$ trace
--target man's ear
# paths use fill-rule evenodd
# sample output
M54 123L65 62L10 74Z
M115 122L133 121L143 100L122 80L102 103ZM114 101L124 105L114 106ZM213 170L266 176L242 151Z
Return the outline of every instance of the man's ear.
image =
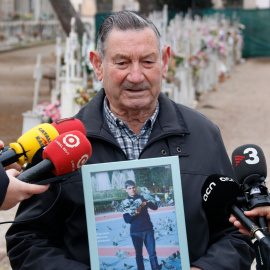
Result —
M95 51L90 51L90 60L93 66L95 74L98 80L101 81L103 78L103 62L101 57L99 53Z
M162 53L162 77L165 78L167 74L169 62L171 54L170 50L170 46L167 46L163 48Z

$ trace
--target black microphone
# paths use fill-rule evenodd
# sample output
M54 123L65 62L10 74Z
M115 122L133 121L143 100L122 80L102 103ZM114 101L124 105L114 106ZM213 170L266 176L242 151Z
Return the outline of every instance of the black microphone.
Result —
M232 154L232 163L234 171L241 188L244 197L249 209L261 206L270 206L270 198L268 190L265 181L267 174L267 169L265 157L263 152L261 148L254 144L247 144L239 147L234 150ZM258 217L259 224L265 233L270 236L268 228L267 221L265 217Z
M223 175L215 174L208 177L202 187L201 193L202 197L202 205L204 209L209 222L210 229L215 229L219 228L226 227L228 223L227 223L231 213L234 215L249 232L249 233L259 241L263 243L270 252L270 240L266 237L258 226L248 217L244 215L243 211L237 204L237 198L241 193L239 186L233 179Z
M235 174L247 201L249 208L252 209L256 207L270 205L270 199L268 190L266 186L265 181L267 175L267 171L266 162L264 154L262 150L259 146L252 144L246 144L235 149L232 154L232 164Z
M6 146L0 149L0 154L1 154L9 150L11 148L8 146Z
M31 181L31 184L35 184L42 185L49 184L57 182L58 183L63 182L70 178L71 177L78 175L81 175L81 171L79 168L78 170L68 173L62 175L56 176L53 174L51 174L51 176L43 178L45 179L40 179Z
M267 175L267 170L265 157L263 152L261 148L258 146L254 144L245 144L235 149L232 154L232 164L236 174L237 178L240 183L243 183L246 178L254 174L264 177L268 176Z

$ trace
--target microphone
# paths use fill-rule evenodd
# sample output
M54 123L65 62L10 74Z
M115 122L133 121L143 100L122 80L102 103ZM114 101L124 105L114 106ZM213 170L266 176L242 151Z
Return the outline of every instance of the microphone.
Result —
M43 161L32 167L19 175L17 178L22 181L31 183L35 182L39 179L43 179L45 175L52 172L56 176L67 174L78 170L81 166L85 164L90 157L92 153L92 149L91 145L89 141L80 131L75 130L73 131L64 133L55 138L43 151Z
M84 134L84 136L86 136L86 132L85 128L83 124L80 120L73 117L68 117L70 118L64 118L56 121L51 124L57 130L59 134L62 134L73 130L77 130Z
M204 209L209 222L210 229L214 229L224 227L226 227L229 222L228 220L231 212L234 215L249 232L249 233L259 241L270 251L270 240L266 237L258 226L248 217L244 215L243 210L236 204L238 203L237 198L240 194L241 191L239 186L233 179L223 175L215 174L209 176L206 180L202 187L201 191L202 199L202 205Z
M22 166L26 161L31 162L33 157L37 150L43 147L48 145L53 139L59 135L58 131L50 124L46 123L37 126L29 130L25 133L14 143L10 143L8 151L3 151L0 156L0 161L4 167L9 165L15 162Z
M267 169L265 157L263 152L261 148L254 144L247 144L239 147L234 150L232 154L232 163L234 171L240 184L241 189L245 200L250 210L251 209L261 206L265 206L270 205L270 199L268 190L266 186L265 180L267 175ZM269 238L270 234L269 233L267 221L265 217L257 217L258 221L263 231Z
M262 150L259 146L252 144L246 144L235 149L232 154L232 164L235 174L240 185L246 200L250 209L260 206L265 206L270 205L269 193L265 183L265 181L267 174L267 169L266 162L264 154Z
M31 129L22 135L17 141L17 143L10 143L9 147L5 147L0 153L0 161L4 167L9 165L17 161L21 166L26 162L35 164L39 163L42 159L42 153L45 147L56 137L60 134L70 131L75 130L80 130L85 136L86 134L85 127L81 121L77 119L71 117L67 118L61 119L51 124L45 123L37 126Z
M86 131L84 126L82 122L78 119L76 119L72 117L68 118L64 118L56 121L51 124L54 128L58 131L59 135L70 131L77 130L81 132L86 136ZM43 147L37 150L32 159L31 164L30 163L28 167L30 167L34 166L39 163L43 160L43 156L42 155L44 150L46 146Z

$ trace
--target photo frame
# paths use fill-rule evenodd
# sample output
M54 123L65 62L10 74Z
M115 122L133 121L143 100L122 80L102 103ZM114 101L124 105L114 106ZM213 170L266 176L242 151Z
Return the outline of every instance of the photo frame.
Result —
M141 261L140 255L136 261L136 253L140 253L135 245L136 233L141 230L145 230L144 226L149 227L152 222L152 228L149 232L153 231L154 235L148 236L155 239L146 241L153 244L160 269L175 269L180 270L190 269L183 202L180 169L178 156L156 158L126 161L86 165L82 166L82 174L90 255L91 269L121 270L126 269L137 270ZM153 263L153 254L150 260L149 253L154 254L150 247L146 247L143 243L143 263L146 270L150 270ZM134 182L136 189L136 197L128 195ZM147 218L147 212L150 218L150 224L148 219L140 223L145 214ZM135 218L140 226L131 225ZM131 183L131 187L125 187L125 183Z

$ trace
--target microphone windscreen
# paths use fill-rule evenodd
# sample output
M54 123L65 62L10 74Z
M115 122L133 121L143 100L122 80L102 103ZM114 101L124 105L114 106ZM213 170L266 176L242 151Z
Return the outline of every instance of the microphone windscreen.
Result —
M36 126L29 130L20 137L17 141L17 143L11 143L10 146L17 154L23 152L24 155L20 158L19 157L18 163L22 166L25 162L25 155L27 158L27 162L31 163L34 155L37 151L39 149L43 147L48 145L53 139L59 135L58 131L50 124L46 123Z
M76 119L71 117L69 118L64 118L52 123L51 125L57 130L59 134L62 134L70 131L77 130L84 134L85 137L86 135L86 131L84 126L82 122L78 119Z
M73 118L64 118L52 123L51 125L57 130L59 134L61 134L75 130L81 131L86 137L86 133L85 128L81 121L77 119ZM35 154L32 159L32 164L30 165L34 166L43 160L43 152L45 148L45 147L41 148L35 153Z
M43 154L43 159L49 159L53 164L55 168L53 172L56 176L72 172L78 169L87 162L90 157L92 153L92 149L91 145L89 141L80 131L75 130L73 131L64 133L57 137L44 149Z
M32 162L30 163L27 164L31 166L30 167L34 166L39 163L43 160L43 152L46 147L41 147L43 148L38 149L34 155L32 159Z
M236 176L239 183L241 184L244 182L245 178L251 175L257 174L261 176L267 177L267 169L266 162L264 154L262 150L259 146L252 144L246 144L235 149L232 154L232 165Z
M233 179L223 175L215 174L209 176L205 181L202 187L201 193L202 197L202 205L205 211L206 215L208 219L214 221L214 223L226 220L228 220L230 213L230 207L236 200L238 195L240 195L240 190L239 186Z

